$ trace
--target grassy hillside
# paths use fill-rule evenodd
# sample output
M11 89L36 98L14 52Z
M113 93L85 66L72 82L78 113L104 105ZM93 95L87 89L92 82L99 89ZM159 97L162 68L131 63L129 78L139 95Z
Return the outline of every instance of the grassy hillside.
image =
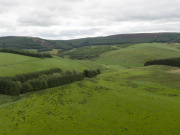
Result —
M57 135L61 134L66 135L72 134L83 135L97 135L101 134L118 135L118 134L125 135L157 135L173 135L180 134L179 124L180 126L180 82L180 71L178 67L162 66L150 66L144 67L143 65L146 60L152 59L178 57L180 53L180 44L176 43L169 44L163 43L142 43L144 44L124 45L115 45L113 46L119 50L104 52L99 57L88 61L82 60L63 59L58 57L42 59L14 54L4 53L0 53L0 76L13 76L17 74L30 72L55 68L60 68L64 70L71 70L75 69L81 71L84 69L95 69L99 68L103 69L101 74L94 78L88 78L83 81L52 88L24 94L17 96L9 96L0 94L0 134L5 135L32 135L36 134L40 135L49 134Z
M162 85L156 82L152 82L151 80L145 79L145 76L156 73L155 68L163 69L164 77L159 80L163 82L165 78L168 78L170 74L165 72L171 69L164 66L151 67L147 67L130 69L122 68L119 70L106 71L102 74L95 78L93 78L67 85L37 92L33 96L33 93L29 93L25 99L13 104L0 108L0 125L1 127L0 134L5 134L9 135L14 134L24 135L31 134L51 134L55 135L64 134L85 134L89 135L96 134L120 134L125 135L130 134L137 135L144 134L148 135L155 134L172 135L180 133L179 127L180 121L179 122L180 112L180 104L179 91L180 87L176 88L172 88L168 85ZM133 77L144 77L143 81L141 80L133 80ZM168 81L178 83L180 80L176 78Z
M179 57L180 55L180 44L178 43L166 44L168 43L144 43L140 44L136 44L125 48L121 48L121 46L119 46L119 49L115 51L108 52L101 54L99 58L95 60L97 62L109 65L114 65L133 66L143 66L145 62L150 60L166 58Z
M33 50L31 49L37 50L41 52L42 51L49 51L55 48L59 49L60 48L61 48L65 50L70 49L68 48L73 48L71 47L67 47L70 46L66 43L64 43L60 41L50 40L42 39L35 37L21 37L9 36L7 37L0 37L0 48L11 49L29 49Z
M136 43L144 43L161 42L180 42L180 34L178 33L139 33L141 34L137 33L139 34L123 34L108 36L104 37L86 38L80 39L68 40L64 40L63 42L70 45L74 47L88 46L93 45L108 45L119 44Z
M0 53L0 76L11 76L22 73L32 72L36 71L49 69L54 68L60 68L63 70L71 70L75 69L81 71L85 69L95 69L100 68L103 66L101 65L96 63L85 61L76 61L65 59L60 58L58 57L42 59L25 56L15 54L5 53Z
M76 59L80 60L85 59L91 59L96 58L102 53L110 51L117 50L117 48L113 46L106 46L102 45L104 46L94 46L82 47L68 51L63 53L59 53L58 56L65 58Z
M25 37L1 37L0 40L0 48L6 48L21 49L37 49L44 48L40 43L36 42L31 38Z

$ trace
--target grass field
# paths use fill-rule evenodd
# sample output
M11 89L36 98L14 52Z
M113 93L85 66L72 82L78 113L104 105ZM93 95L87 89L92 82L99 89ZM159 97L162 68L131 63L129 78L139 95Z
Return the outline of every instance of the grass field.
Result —
M55 88L39 91L40 92L26 94L27 97L20 101L10 105L0 108L0 125L1 127L0 134L8 134L6 135L20 134L24 135L29 134L72 134L85 134L89 135L96 134L94 135L105 134L114 135L119 134L148 135L155 134L172 135L180 133L179 125L180 111L180 100L179 95L180 93L179 88L171 88L168 86L159 84L145 79L142 81L136 80L132 80L133 77L140 76L145 76L152 74L154 67L145 67L143 68L129 69L123 68L117 71L109 70L111 71L105 71L100 75L98 77ZM165 66L163 70L167 70ZM167 73L165 77L169 77ZM160 81L164 81L162 77Z
M110 65L118 65L129 66L134 67L143 66L146 61L151 60L165 58L179 57L180 55L180 44L174 43L175 44L157 43L141 43L143 44L138 44L130 46L126 48L120 48L119 50L108 52L101 54L99 58L96 60L95 61L99 63Z
M100 64L92 62L86 61L76 61L72 60L64 59L58 57L42 59L19 55L6 53L0 53L0 76L11 76L22 73L32 72L36 71L49 69L54 68L60 68L63 70L71 70L75 69L76 70L81 71L85 69L89 69L93 68L95 69L99 68L101 68L105 67Z
M41 135L72 135L70 134L79 135L152 135L176 135L180 134L180 82L179 68L167 66L152 66L142 67L146 55L150 56L152 55L156 58L164 58L178 56L179 52L179 44L139 44L102 54L98 60L97 58L94 62L90 61L64 59L56 57L49 59L40 59L12 54L8 54L0 53L0 76L10 76L21 73L58 67L64 70L70 69L68 70L76 69L80 71L84 69L99 68L103 69L101 74L94 78L89 79L62 86L24 94L17 96L0 95L0 135L32 135L36 134ZM139 54L135 54L138 49ZM124 55L127 56L126 61ZM125 66L131 66L129 68Z

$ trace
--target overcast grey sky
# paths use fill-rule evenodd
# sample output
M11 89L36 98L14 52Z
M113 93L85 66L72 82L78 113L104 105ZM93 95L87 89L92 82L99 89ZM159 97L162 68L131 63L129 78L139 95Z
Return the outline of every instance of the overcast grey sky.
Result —
M180 0L0 0L0 36L32 36L44 38L49 39L70 39L88 37L102 36L125 33L153 32L180 32Z

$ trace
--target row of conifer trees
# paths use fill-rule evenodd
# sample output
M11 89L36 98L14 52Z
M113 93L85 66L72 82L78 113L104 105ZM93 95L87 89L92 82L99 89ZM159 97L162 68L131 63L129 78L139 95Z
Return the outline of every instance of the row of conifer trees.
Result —
M21 50L11 49L1 49L0 52L4 52L9 53L18 54L28 56L40 58L52 58L52 55L47 53L43 53L33 52Z
M61 69L56 68L54 69L46 70L42 71L24 74L17 75L13 77L1 77L0 80L0 93L2 94L13 95L17 95L28 92L33 91L41 90L43 89L50 88L54 87L59 86L77 81L83 80L85 77L89 77L90 78L100 74L100 70L84 70L84 72L82 73L78 73L77 71L73 70L73 72L71 71L62 72Z
M147 61L144 65L144 66L153 65L166 65L171 66L180 67L180 57L176 58L160 59L158 60Z

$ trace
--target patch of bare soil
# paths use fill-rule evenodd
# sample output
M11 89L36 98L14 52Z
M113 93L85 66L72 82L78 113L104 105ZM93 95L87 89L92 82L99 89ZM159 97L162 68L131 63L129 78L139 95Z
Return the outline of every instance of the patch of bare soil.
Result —
M168 71L168 73L179 74L180 74L180 68L178 68Z

